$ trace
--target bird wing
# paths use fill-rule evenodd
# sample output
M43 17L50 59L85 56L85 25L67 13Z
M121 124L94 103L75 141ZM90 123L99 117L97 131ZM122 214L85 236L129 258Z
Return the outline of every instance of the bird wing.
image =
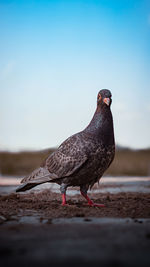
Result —
M53 179L65 177L67 177L71 175L79 169L87 160L87 156L85 155L81 157L82 156L78 156L78 157L66 155L60 151L56 151L58 152L55 152L48 158L46 162L46 166L50 173L53 174Z
M84 152L82 148L83 147L79 145L78 137L77 139L75 135L70 138L69 138L54 152L47 158L42 166L34 171L28 176L24 178L21 182L21 183L30 182L39 182L39 183L51 181L51 183L54 179L56 181L57 179L67 177L71 175L77 171L88 159L87 155Z
M41 167L37 169L36 169L29 175L25 177L21 180L21 183L23 183L35 181L39 183L41 182L41 183L47 180L49 180L50 173L49 172L46 168L42 167Z

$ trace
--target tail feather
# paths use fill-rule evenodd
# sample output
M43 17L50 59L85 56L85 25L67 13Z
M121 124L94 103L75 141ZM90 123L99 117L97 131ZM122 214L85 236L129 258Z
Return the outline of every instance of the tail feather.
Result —
M19 192L28 190L40 184L44 183L49 182L51 181L50 174L46 168L41 168L41 167L33 171L30 175L23 178L21 182L22 186L21 184L16 190L16 192Z
M21 184L16 190L16 192L22 192L30 189L36 186L47 182L54 183L60 183L60 180L63 178L56 178L56 175L54 174L49 173L49 171L45 168L40 167L32 172L29 176L24 177L21 182Z
M45 178L47 181L48 177L50 181L50 176L51 176L50 172L45 168L43 167L41 167L35 170L29 175L23 178L21 182L21 183L25 184L24 183L28 182L30 183L31 181L35 181L35 182L39 180L39 179L43 179L45 182Z
M27 183L20 185L16 190L16 192L22 192L30 189L40 184L41 183Z

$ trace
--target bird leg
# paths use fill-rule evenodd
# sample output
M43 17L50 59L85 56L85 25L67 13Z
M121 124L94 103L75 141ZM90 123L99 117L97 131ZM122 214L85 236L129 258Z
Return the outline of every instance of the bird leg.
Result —
M66 199L66 192L67 186L66 185L62 183L60 187L60 189L62 196L62 206L67 206L68 205Z
M62 196L62 206L63 206L67 205L66 198L66 193L63 193Z
M103 204L94 203L88 196L87 193L87 189L88 191L87 187L81 187L80 190L81 194L88 202L89 206L104 207L106 206Z

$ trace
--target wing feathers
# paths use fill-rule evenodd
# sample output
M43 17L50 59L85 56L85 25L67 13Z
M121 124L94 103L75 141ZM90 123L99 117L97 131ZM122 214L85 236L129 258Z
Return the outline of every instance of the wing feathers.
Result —
M59 151L57 151L51 155L50 156L46 161L46 167L50 173L54 174L58 177L56 178L67 177L71 175L83 165L87 160L87 156L77 157L78 158L67 156L61 152Z
M55 180L57 183L57 179L58 179L70 176L74 174L88 159L87 154L86 156L84 152L81 148L79 151L79 147L83 145L82 142L79 145L79 141L76 135L74 135L63 143L56 151L51 154L41 166L41 167L32 172L29 176L25 177L21 182L22 183L29 183L32 181L38 182L40 183Z
M50 175L49 171L45 168L44 168L41 167L37 169L33 171L30 175L23 178L21 182L22 183L24 183L35 180L43 180L43 182L47 180L50 180Z

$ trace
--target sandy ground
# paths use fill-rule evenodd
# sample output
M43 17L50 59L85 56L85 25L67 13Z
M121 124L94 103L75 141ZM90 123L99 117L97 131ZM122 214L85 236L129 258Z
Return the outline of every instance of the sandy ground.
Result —
M12 221L12 224L14 221L19 222L25 216L31 216L39 219L39 221L46 220L51 220L55 218L61 218L84 217L110 217L127 218L125 217L134 218L150 218L150 195L143 193L134 193L104 194L88 194L96 202L105 204L105 208L89 207L86 202L81 196L68 197L68 204L70 205L65 207L61 206L61 194L53 193L48 190L44 190L38 193L34 192L23 194L12 194L8 195L0 196L0 210L1 214L4 218L5 223Z
M57 266L118 266L150 266L150 195L149 191L150 185L150 179L143 180L139 178L139 180L119 182L113 183L107 180L99 189L96 185L89 195L95 202L101 203L105 203L105 208L88 207L85 201L78 193L76 189L68 191L68 200L69 206L65 207L61 207L61 197L56 186L51 190L45 187L19 194L13 192L16 184L4 183L0 191L0 260L1 266L13 266L19 264L22 266ZM128 190L124 190L125 187L131 188ZM116 188L117 186L119 190L111 190ZM137 190L142 188L143 185L143 190ZM99 192L103 190L103 194Z

